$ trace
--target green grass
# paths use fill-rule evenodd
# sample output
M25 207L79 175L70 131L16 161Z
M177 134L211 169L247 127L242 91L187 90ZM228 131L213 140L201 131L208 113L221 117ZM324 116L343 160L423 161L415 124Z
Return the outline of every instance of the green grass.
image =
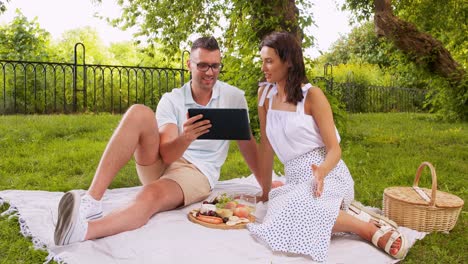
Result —
M391 114L349 114L347 132L342 138L343 159L347 164L355 180L356 199L367 205L381 207L383 190L390 186L411 186L417 168L422 161L429 161L436 167L439 189L457 195L467 202L468 142L468 123L442 123L429 114L389 113ZM120 115L97 115L7 116L0 116L0 190L11 189L62 191L73 189L86 189L90 183L106 143L120 120ZM466 204L457 224L450 234L434 233L427 236L412 248L404 263L468 263L468 229ZM0 263L42 263L48 253L33 249L31 240L20 235L17 220L4 217L0 219ZM241 176L246 176L250 173L236 147L233 143L228 159L222 170L222 180ZM133 160L118 175L110 188L127 187L137 185L138 181ZM429 172L425 169L419 186L430 188L431 181ZM276 160L275 171L282 172L282 166ZM0 206L0 211L6 210L8 205Z

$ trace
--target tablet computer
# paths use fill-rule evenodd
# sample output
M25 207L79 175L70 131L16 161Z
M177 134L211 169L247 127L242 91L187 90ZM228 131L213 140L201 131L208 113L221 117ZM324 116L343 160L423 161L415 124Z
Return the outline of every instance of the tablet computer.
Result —
M212 125L209 132L198 137L197 139L208 139L231 140L249 140L251 134L248 117L247 109L237 108L188 108L189 118L201 114L204 116L201 120L208 119Z

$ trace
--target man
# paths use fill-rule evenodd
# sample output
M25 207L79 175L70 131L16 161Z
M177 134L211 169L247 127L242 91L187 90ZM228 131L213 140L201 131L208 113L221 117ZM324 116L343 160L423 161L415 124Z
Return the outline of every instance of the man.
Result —
M157 106L156 117L151 109L142 105L134 105L126 112L107 145L87 193L82 197L75 191L66 192L59 204L59 213L54 238L56 245L63 245L112 235L138 228L146 224L153 215L159 212L173 209L200 201L208 197L220 177L220 169L227 156L229 145L228 140L196 140L198 136L207 133L212 124L207 120L196 122L202 118L201 114L188 119L187 109L195 107L228 108L247 108L244 92L217 79L221 68L221 55L217 41L212 37L203 37L194 41L187 64L193 79L182 87L164 95ZM124 208L115 211L103 217L101 202L104 193L120 169L131 159L133 154L135 159L139 178L143 186L133 201ZM250 140L237 141L239 148L252 172L257 175L257 147L253 135Z

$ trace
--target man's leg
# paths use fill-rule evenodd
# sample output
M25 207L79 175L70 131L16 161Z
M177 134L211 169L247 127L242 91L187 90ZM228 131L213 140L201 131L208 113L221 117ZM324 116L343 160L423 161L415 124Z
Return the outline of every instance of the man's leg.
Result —
M141 165L150 165L156 162L159 157L159 134L154 112L148 107L141 105L132 105L123 117L119 125L112 136L104 152L99 164L88 192L95 200L100 200L116 175L121 168L126 165L129 160L135 155L136 162Z
M151 216L159 212L174 209L183 204L184 199L184 195L180 187L176 182L169 179L160 179L142 187L142 189L131 203L122 209L117 210L102 218L94 221L89 222L88 229L85 239L93 239L112 235L131 230L137 229L147 223Z
M171 210L183 205L186 205L203 200L210 194L211 188L208 179L194 165L182 158L169 165L162 176L159 168L152 165L145 168L140 167L138 170L140 179L144 185L141 190L137 195L134 201L122 209L115 211L101 219L89 222L88 232L85 239L92 239L112 235L131 230L136 229L146 224L153 215L159 212Z
M75 192L69 192L64 195L60 201L58 219L54 237L56 244L61 245L83 240L85 234L88 226L86 220L102 216L102 210L99 202L95 201L101 199L104 193L118 172L131 158L134 153L137 163L144 165L155 163L159 157L159 135L156 120L153 111L148 107L141 105L133 105L125 114L110 140L105 150L97 169L91 185L86 196L81 197Z

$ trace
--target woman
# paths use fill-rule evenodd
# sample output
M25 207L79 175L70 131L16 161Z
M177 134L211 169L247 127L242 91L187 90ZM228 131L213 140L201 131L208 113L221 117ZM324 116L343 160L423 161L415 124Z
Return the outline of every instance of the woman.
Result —
M262 224L248 224L248 229L254 236L268 245L273 250L308 255L315 261L326 261L332 233L345 232L352 232L381 248L395 258L403 258L407 251L406 241L400 233L390 226L374 221L362 221L346 212L354 197L353 180L345 164L341 159L341 149L339 143L339 136L334 124L331 108L322 90L309 84L305 74L305 69L301 47L292 34L284 32L274 32L264 38L260 46L260 53L262 61L262 67L267 83L263 83L259 89L259 114L261 133L260 153L261 159L261 184L265 195L270 189L272 165L275 152L284 165L286 181L285 185L271 190L268 197L269 201L267 213Z

